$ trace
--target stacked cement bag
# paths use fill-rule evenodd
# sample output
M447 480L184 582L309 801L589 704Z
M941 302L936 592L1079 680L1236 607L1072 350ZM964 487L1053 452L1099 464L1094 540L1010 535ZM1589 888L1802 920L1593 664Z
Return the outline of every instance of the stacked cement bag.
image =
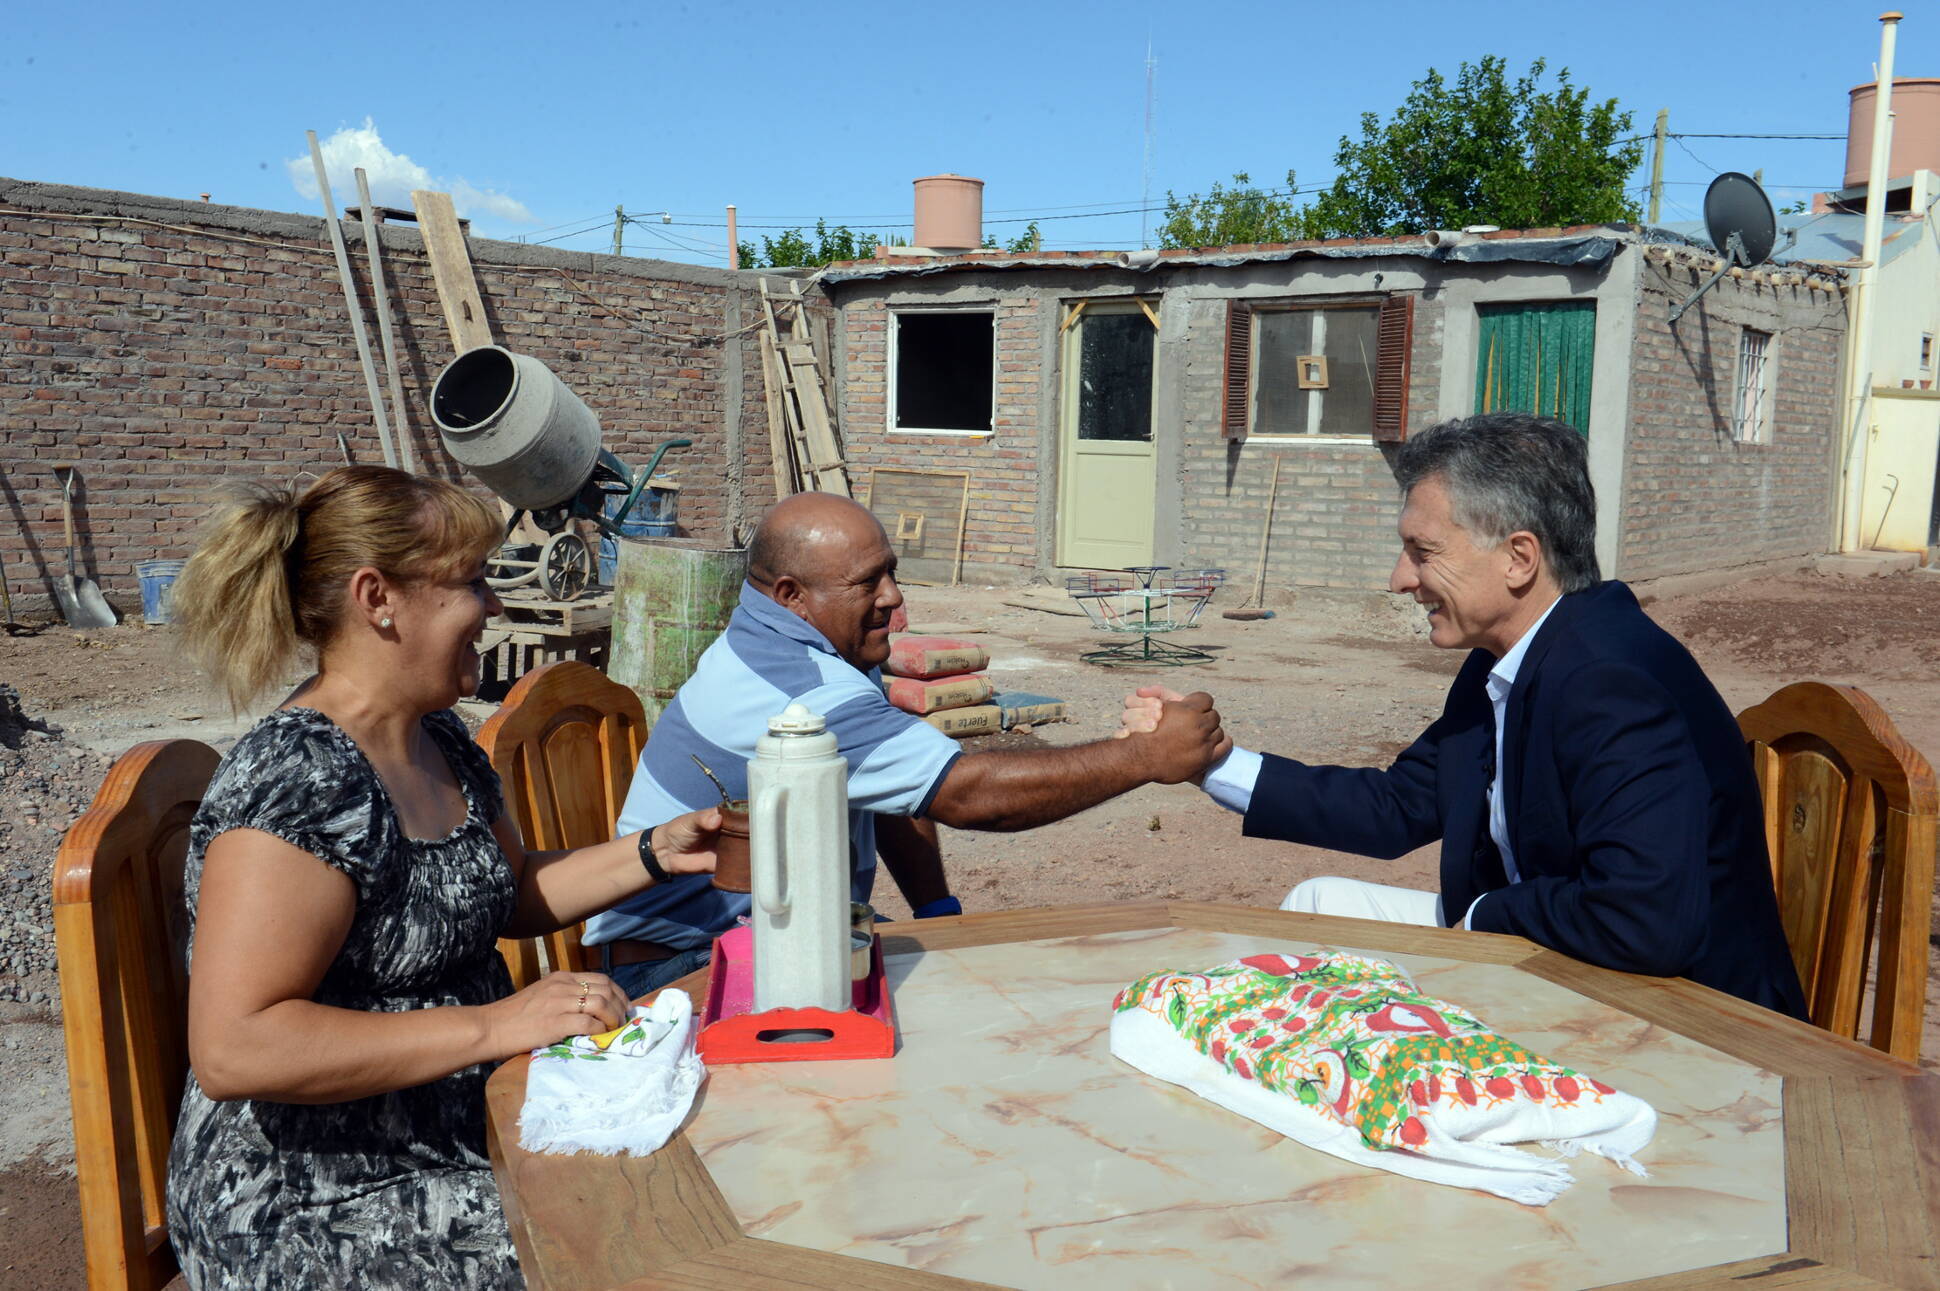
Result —
M892 705L920 716L947 734L958 737L998 733L1004 728L1002 708L990 702L995 691L988 677L979 671L989 665L989 653L975 642L936 636L910 636L895 642L884 668L884 688Z

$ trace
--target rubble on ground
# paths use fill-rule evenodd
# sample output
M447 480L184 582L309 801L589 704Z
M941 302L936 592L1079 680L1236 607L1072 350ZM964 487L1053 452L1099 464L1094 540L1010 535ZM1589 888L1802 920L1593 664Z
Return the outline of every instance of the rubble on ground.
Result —
M59 996L52 917L52 876L55 857L68 826L85 810L106 775L111 759L65 742L61 728L33 718L23 710L15 688L0 683L0 1000L57 1012Z

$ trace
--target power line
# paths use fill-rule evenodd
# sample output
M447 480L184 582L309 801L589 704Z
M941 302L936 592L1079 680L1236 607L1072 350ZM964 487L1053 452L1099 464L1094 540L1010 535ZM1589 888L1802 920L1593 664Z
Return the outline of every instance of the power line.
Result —
M1700 158L1683 142L1681 137L1673 135L1668 137L1673 139L1684 152L1700 165L1714 174L1720 173L1718 168Z
M1167 205L1147 205L1072 214L1044 214L998 219L985 219L984 224L1024 224L1057 220L1089 219L1129 214L1142 214L1167 210ZM1331 185L1317 185L1286 190L1277 190L1260 193L1261 198L1276 198L1324 192ZM737 229L800 229L801 225L737 222ZM668 221L677 227L725 228L725 221ZM889 227L899 228L908 227L907 221Z
M521 236L521 240L525 240L536 234L550 232L554 230L564 228L572 224L582 224L588 219L597 218L603 222L606 217L602 215L598 217L585 217L529 231Z
M577 230L550 238L529 240L531 245L543 245L561 241L590 232L609 228L611 223L603 216L598 222L586 226Z

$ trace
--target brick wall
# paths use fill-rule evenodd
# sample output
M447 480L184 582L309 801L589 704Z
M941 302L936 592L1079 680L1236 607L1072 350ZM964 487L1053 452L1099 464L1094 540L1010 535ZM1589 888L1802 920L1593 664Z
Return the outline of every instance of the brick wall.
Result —
M313 218L0 180L0 505L0 561L23 610L48 604L48 576L65 571L55 462L76 463L77 560L122 608L138 606L135 561L187 555L217 489L230 478L302 479L340 464L339 431L359 461L383 461L325 228ZM681 478L681 529L719 541L773 498L756 338L741 329L761 316L751 286L722 271L473 240L470 254L487 314L499 342L543 361L601 417L605 446L637 470L667 438L694 440L662 463ZM412 441L423 470L460 479L425 411L429 389L452 350L415 228L387 226L383 239ZM374 351L378 343L356 222L345 223Z
M1225 440L1222 428L1226 301L1211 298L1194 303L1186 346L1183 467L1185 564L1226 566L1231 583L1251 595L1257 577L1260 540L1278 459L1279 477L1266 563L1266 603L1298 585L1385 591L1397 551L1395 531L1400 505L1390 465L1391 445ZM1434 423L1439 389L1444 311L1438 302L1416 298L1407 425L1412 432Z
M994 315L994 361L998 369L991 437L890 433L887 426L888 406L890 307L881 299L860 298L841 307L837 347L841 356L840 419L857 498L865 497L872 468L969 471L970 483L963 552L964 576L1014 581L1017 571L1035 568L1039 558L1037 509L1039 482L1054 477L1040 460L1040 399L1044 392L1043 351L1046 326L1055 328L1055 303L1029 294L1010 294L969 308L988 308Z
M1177 436L1171 457L1161 444L1161 508L1169 494L1180 515L1176 547L1168 552L1162 537L1159 559L1182 565L1221 566L1251 589L1274 455L1283 457L1268 575L1270 591L1299 584L1384 589L1394 554L1395 495L1386 453L1374 444L1228 444L1220 425L1227 292L1197 282L1149 285L1162 290L1161 314L1187 311L1183 337L1164 331L1158 358L1161 386L1179 382L1177 419L1162 405L1154 411L1161 437ZM842 413L848 453L861 489L871 466L972 471L965 549L966 576L1010 579L1049 568L1053 544L1045 526L1055 524L1057 371L1045 366L1056 345L1064 298L1089 294L1090 280L1013 275L994 279L996 377L995 434L991 439L886 433L890 306L877 286L839 288ZM1441 307L1423 298L1416 309L1410 426L1432 424L1440 379ZM930 299L909 298L911 307L936 308ZM987 305L945 298L955 307L983 308Z
M1840 421L1838 386L1845 325L1844 297L1833 291L1726 279L1671 328L1669 310L1710 271L1650 261L1641 266L1624 477L1621 571L1625 579L1640 579L1825 552L1832 522L1835 434ZM1750 445L1733 441L1731 424L1740 332L1746 324L1773 333L1775 372L1771 443Z

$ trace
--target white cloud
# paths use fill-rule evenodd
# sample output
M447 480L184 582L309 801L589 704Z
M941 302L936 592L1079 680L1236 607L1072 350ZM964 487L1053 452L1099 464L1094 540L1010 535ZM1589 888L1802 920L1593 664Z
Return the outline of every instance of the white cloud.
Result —
M500 192L479 189L461 178L441 179L403 153L394 152L384 144L372 118L367 117L360 128L343 127L319 142L336 201L341 209L356 203L353 169L364 168L374 203L409 209L412 189L442 189L451 193L457 214L468 217L485 216L511 223L534 223L534 218L524 204ZM294 189L313 203L320 196L311 159L308 154L285 160Z
M450 189L455 208L462 214L478 213L494 216L509 222L530 224L536 222L529 210L514 198L492 190L480 190L460 178L452 182Z

